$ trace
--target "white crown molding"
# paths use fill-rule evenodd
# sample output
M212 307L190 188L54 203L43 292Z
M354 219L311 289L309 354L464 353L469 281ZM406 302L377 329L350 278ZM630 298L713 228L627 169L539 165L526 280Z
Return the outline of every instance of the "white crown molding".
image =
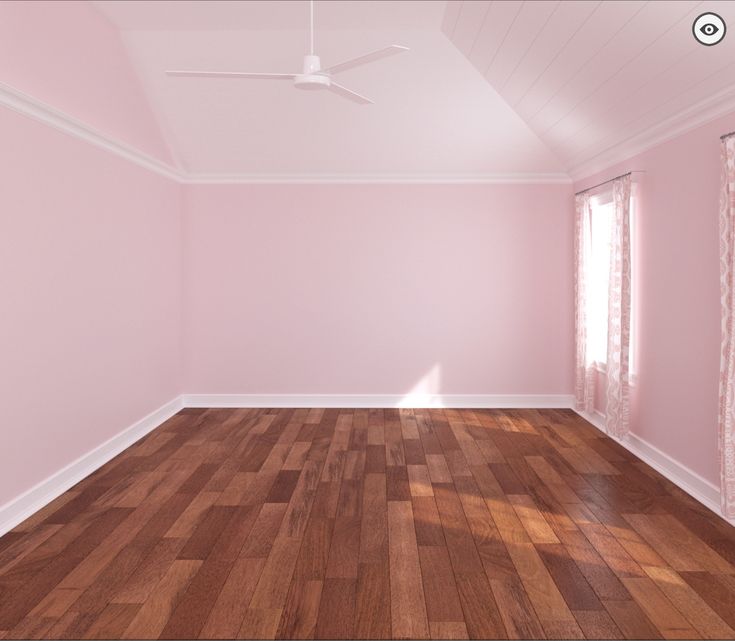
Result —
M577 410L572 406L575 412L602 432L607 435L695 499L728 523L735 525L735 520L726 519L721 513L720 502L720 489L716 486L689 468L637 435L631 432L622 440L607 433L605 425L605 415L597 411L590 413Z
M583 179L663 143L735 110L735 85L663 121L633 137L572 166L568 172L459 174L454 173L428 174L207 174L185 171L155 158L94 128L79 120L7 84L0 82L0 105L85 141L147 169L182 184L568 184Z
M622 162L680 136L694 129L735 111L735 85L734 85L660 122L638 134L633 136L570 167L568 173L575 182L598 173L618 163Z
M58 471L14 499L0 507L0 536L26 519L123 451L164 422L183 408L182 396L178 396L164 405Z
M184 394L184 407L252 408L257 407L292 408L317 407L340 408L389 408L412 407L447 408L569 408L573 401L573 397L569 395L474 395L430 394L331 394L327 395L311 394L294 394L290 395L270 394L257 395L245 394Z
M183 176L177 169L131 146L117 140L57 109L4 83L0 83L0 105L103 149L164 177L180 182Z
M0 105L96 146L156 173L182 184L571 184L571 179L566 173L500 173L478 174L204 174L190 173L155 158L125 143L121 142L81 121L9 85L0 82Z
M571 177L564 173L500 173L478 174L204 174L190 173L185 176L183 182L187 184L571 184Z

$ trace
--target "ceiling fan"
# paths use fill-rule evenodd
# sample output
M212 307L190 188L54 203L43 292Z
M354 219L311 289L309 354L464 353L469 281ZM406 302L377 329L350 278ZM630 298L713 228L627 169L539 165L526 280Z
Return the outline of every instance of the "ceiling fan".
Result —
M314 54L314 0L310 0L310 53L304 56L303 63L303 72L294 74L272 73L257 73L233 71L181 70L168 70L164 73L172 76L199 77L262 79L291 80L296 88L309 90L322 89L327 89L340 96L361 104L373 104L372 100L349 89L335 82L331 77L335 74L359 66L405 51L410 48L400 45L391 45L331 66L325 69L321 68L320 56Z

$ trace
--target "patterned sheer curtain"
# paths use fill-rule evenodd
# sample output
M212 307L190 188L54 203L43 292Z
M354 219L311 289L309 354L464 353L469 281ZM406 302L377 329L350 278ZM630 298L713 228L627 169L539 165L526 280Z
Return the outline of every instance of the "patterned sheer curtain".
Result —
M608 286L607 350L606 354L607 386L606 430L608 434L621 438L627 434L629 427L629 368L631 301L631 259L630 218L631 174L613 180L613 196L614 210L610 220L610 262ZM576 366L575 396L576 408L590 413L594 408L596 371L587 349L589 325L586 316L587 294L590 283L586 282L590 272L593 222L588 192L576 195L575 206L575 292Z
M722 139L721 145L722 167L722 181L720 205L720 264L721 298L721 323L722 333L720 375L719 410L719 445L721 464L721 501L723 515L729 518L735 518L735 427L733 421L733 413L735 409L735 362L734 323L735 313L733 297L735 266L735 138L731 135Z
M630 228L631 174L614 179L613 184L614 214L612 219L608 300L607 390L606 425L608 434L621 438L627 434L629 429L629 364L630 342L631 292L631 253Z
M586 311L587 303L586 292L587 288L586 279L590 257L591 239L591 231L590 198L588 193L582 193L575 196L575 333L575 361L576 365L575 380L575 400L576 408L581 411L592 412L594 407L596 372L587 351L587 326Z

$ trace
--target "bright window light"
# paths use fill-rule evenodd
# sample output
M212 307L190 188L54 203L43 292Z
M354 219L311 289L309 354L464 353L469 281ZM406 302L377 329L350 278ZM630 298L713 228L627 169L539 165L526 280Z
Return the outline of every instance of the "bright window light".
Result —
M606 364L608 326L608 299L610 263L610 248L612 219L614 214L612 202L603 202L596 198L591 201L591 219L590 228L591 236L589 246L588 272L585 278L587 285L586 297L587 301L586 315L587 321L587 354L590 361L599 366Z
M608 302L611 244L611 232L614 214L614 206L611 192L592 197L590 204L591 219L589 228L591 236L587 245L589 253L586 261L587 271L585 278L587 286L586 297L587 341L586 350L588 362L603 370L606 366L607 356L608 322ZM634 198L631 198L630 212L631 248L631 324L629 369L631 376L635 371L634 357L635 353L635 330L637 317L635 304L637 291L636 280Z

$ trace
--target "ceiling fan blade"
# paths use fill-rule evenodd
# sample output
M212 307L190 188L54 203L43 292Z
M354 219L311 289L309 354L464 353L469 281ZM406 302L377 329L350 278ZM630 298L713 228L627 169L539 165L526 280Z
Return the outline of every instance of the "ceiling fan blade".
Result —
M400 45L390 45L390 46L374 51L352 59L340 63L323 70L323 72L333 74L378 60L404 51L408 51L410 48Z
M283 80L295 78L297 74L265 73L234 72L228 71L181 70L167 70L165 73L172 76L193 77L226 77L241 78L264 79L278 79Z
M374 104L374 102L368 98L350 90L343 86L331 81L329 86L329 90L343 97L355 102L362 104Z

